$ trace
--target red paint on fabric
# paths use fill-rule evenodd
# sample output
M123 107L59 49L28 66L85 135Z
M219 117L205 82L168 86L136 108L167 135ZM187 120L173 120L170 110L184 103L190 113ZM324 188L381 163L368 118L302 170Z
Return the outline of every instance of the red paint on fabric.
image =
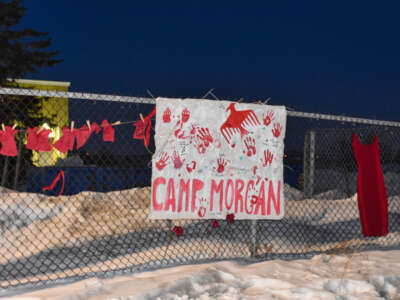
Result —
M275 195L273 187L273 182L271 181L269 181L268 195L267 214L268 215L272 214L271 213L271 201L273 204L274 208L277 215L280 215L280 203L281 185L281 181L279 180L277 184L277 190L276 195ZM264 180L263 183L264 185Z
M164 184L163 185L166 183L166 179L163 177L159 177L155 179L153 183L153 192L152 196L153 208L155 211L159 211L162 210L162 203L158 203L156 197L157 193L157 189L160 184Z
M197 192L199 192L204 186L204 182L198 179L193 179L192 186L192 198L191 207L191 211L194 212L196 211L196 202Z
M232 179L228 179L225 189L225 206L227 210L230 210L232 208L234 201L235 196L234 185ZM229 194L229 189L230 191L231 196L230 198L230 202L228 202Z
M236 214L238 212L239 204L240 201L240 212L243 212L243 199L242 192L244 188L245 184L243 180L239 179L237 179L235 183L235 212Z
M236 103L231 103L226 110L231 112L227 119L223 124L220 129L220 130L226 141L229 145L231 139L235 133L239 133L242 138L249 133L244 127L246 123L254 126L261 125L256 115L253 110L244 110L238 111L234 108Z
M179 199L178 202L178 212L181 212L182 210L182 206L183 196L184 192L186 194L185 201L185 211L188 211L189 207L190 188L190 179L185 183L186 182L182 179L180 179Z
M218 185L216 184L215 180L213 180L211 181L210 200L210 211L213 211L214 195L214 193L218 193L220 194L219 205L220 211L222 211L223 197L223 190L224 180L221 180Z
M165 211L168 211L171 206L174 213L176 209L176 204L175 191L174 182L173 178L170 178L168 182L167 189L167 197L165 203Z

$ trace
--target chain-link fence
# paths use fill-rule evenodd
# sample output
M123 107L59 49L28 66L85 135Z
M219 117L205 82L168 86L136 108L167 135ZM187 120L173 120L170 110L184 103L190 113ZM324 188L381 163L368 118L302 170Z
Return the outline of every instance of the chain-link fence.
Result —
M220 222L219 227L212 227L212 220L149 220L152 154L155 150L152 136L148 147L144 147L143 141L133 138L134 122L147 115L154 107L154 99L147 98L1 88L0 92L1 122L9 126L16 124L14 155L0 155L0 231L0 288L4 290L19 286L35 286L91 276L111 276L128 272L135 272L175 265L226 259L241 259L250 261L280 258L286 259L310 257L316 253L356 249L360 250L398 248L400 244L400 181L398 177L400 165L400 132L398 123L319 115L289 111L288 116L285 143L284 171L285 217L281 220ZM368 143L372 135L377 135L380 141L382 166L389 198L389 234L384 237L363 237L359 217L356 193L356 168L351 146L351 133L357 133L362 142ZM72 120L75 129L100 124L106 119L115 129L113 138L92 130L71 148L54 145L71 129ZM54 144L50 151L34 150L28 136L35 126ZM182 226L185 232L180 237L170 233L174 225Z

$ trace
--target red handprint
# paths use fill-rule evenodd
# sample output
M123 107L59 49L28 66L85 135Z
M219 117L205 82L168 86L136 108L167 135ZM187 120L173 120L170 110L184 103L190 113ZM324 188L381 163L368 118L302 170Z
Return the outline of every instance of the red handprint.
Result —
M190 116L190 112L186 107L182 112L182 122L185 123L189 120Z
M263 167L267 167L269 163L269 165L271 165L273 157L273 154L268 150L264 150L264 162L261 158L261 163L263 163Z
M227 164L227 163L223 158L219 158L217 161L218 166L217 171L218 173L222 173L223 172L225 167Z
M275 123L274 126L274 128L272 130L273 135L277 138L279 137L282 129L282 127L279 123Z
M160 158L158 162L156 162L156 166L159 171L161 171L167 164L167 162L169 158L168 154L165 152L163 152L160 157Z
M182 161L177 151L175 150L173 153L173 158L172 156L174 167L174 168L178 169L182 167L184 160Z
M263 122L265 126L268 126L274 118L274 112L272 110L268 110L267 114L265 116L263 113Z
M168 107L164 112L163 115L163 119L164 123L169 123L171 120L171 111Z
M198 135L197 135L200 140L204 143L205 147L208 147L211 142L212 144L213 140L213 139L210 133L208 128L200 128L198 131Z
M251 136L247 136L244 141L245 145L247 149L247 155L250 157L256 154L255 141L255 139L250 137Z
M198 211L198 215L201 219L202 218L205 216L206 212L206 209L207 201L204 197L199 200L200 206L200 207Z
M186 168L189 173L190 173L195 170L196 166L196 162L194 161L192 161L192 162L186 165Z

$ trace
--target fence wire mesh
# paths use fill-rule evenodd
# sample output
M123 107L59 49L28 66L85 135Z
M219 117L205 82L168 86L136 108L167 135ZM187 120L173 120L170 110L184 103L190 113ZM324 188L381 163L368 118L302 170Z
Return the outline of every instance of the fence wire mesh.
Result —
M139 114L146 115L155 107L152 99L110 96L100 95L97 101L94 94L86 98L80 94L67 100L69 95L52 91L34 92L18 89L18 93L3 89L0 99L1 122L10 126L17 123L16 156L0 155L1 186L0 191L0 290L24 286L38 286L66 279L94 276L111 276L128 272L137 272L168 266L226 259L242 259L251 261L281 258L286 259L310 257L317 253L327 253L356 248L360 250L398 248L400 244L400 174L400 130L396 123L367 121L360 122L345 120L320 119L293 112L288 116L285 143L284 171L285 217L281 220L220 222L220 227L214 228L211 220L149 220L152 153L155 151L152 133L148 148L144 147L143 141L133 139L134 122L139 120ZM389 234L384 237L363 237L359 217L356 192L357 171L351 147L351 133L356 133L364 144L370 142L373 135L378 135L381 151L381 159L389 202ZM115 128L114 142L104 141L102 134L93 132L83 146L63 153L53 148L48 152L27 149L27 129L36 126L50 128L49 138L53 144L61 138L63 126L70 126L73 120L75 129L86 125L86 120L100 124L106 118L110 123L121 121ZM183 226L184 234L178 237L170 232L174 225ZM42 191L56 179L62 170L65 178L55 182L51 190Z

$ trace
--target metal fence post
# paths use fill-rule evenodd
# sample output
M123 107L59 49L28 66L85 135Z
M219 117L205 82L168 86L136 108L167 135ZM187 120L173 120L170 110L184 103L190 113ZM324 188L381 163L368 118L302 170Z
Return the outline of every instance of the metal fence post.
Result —
M305 138L304 149L303 168L304 176L303 180L304 184L304 193L306 198L312 196L314 192L315 165L315 131L313 130L309 132L309 139Z
M257 232L257 220L251 220L251 246L250 253L251 257L255 257L257 254L257 236L256 238Z
M5 156L4 161L2 176L1 182L1 186L5 186L6 182L6 178L8 170L8 165L9 157L7 156Z
M14 184L13 187L15 191L17 188L19 173L21 159L22 153L22 149L23 133L24 132L20 131L17 133L19 134L18 147L18 153L16 165L14 181Z

